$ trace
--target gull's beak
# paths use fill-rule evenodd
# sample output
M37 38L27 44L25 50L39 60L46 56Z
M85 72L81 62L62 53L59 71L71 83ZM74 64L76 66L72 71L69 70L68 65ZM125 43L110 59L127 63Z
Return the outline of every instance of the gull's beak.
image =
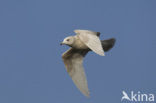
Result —
M64 45L63 41L62 43L61 41L60 45Z

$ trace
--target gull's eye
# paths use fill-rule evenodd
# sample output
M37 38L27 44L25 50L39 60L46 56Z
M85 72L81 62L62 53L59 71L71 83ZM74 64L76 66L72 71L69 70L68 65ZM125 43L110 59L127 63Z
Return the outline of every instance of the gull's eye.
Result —
M65 40L67 41L71 40L69 39Z

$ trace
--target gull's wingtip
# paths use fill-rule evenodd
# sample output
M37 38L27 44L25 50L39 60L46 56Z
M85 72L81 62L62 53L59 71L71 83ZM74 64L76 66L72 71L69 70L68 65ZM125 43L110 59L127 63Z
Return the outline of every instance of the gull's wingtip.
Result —
M105 56L104 52L103 54L102 52L101 56Z
M88 91L86 93L82 93L88 98L90 98L90 92Z
M104 50L103 52L97 53L97 54L101 56L105 56Z

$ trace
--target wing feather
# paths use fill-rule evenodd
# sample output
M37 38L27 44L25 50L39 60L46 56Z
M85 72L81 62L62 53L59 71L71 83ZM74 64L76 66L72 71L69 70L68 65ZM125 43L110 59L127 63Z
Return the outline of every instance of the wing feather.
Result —
M87 30L75 30L74 32L79 36L80 40L84 43L93 51L98 54L102 56L104 56L104 53L101 42L98 36L100 34L97 32L95 32Z
M62 56L62 58L64 62L66 69L73 81L77 87L85 96L89 97L89 93L88 86L85 74L82 63L83 63L83 58L87 53L88 51L83 50L83 51L72 49L74 48L71 48L65 52Z

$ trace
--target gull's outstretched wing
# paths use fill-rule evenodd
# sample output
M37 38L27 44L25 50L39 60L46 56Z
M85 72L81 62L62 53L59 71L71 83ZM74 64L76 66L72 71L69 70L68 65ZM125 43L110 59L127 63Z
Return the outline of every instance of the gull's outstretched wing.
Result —
M75 32L82 42L88 46L91 50L98 54L102 56L104 56L104 53L101 42L98 36L101 34L99 32L95 32L87 30L76 30L73 32Z
M88 86L85 74L82 63L83 63L83 60L84 56L89 52L86 50L76 50L72 48L71 48L65 52L62 56L62 58L63 60L67 71L71 77L73 81L77 87L84 95L89 97L89 93Z

